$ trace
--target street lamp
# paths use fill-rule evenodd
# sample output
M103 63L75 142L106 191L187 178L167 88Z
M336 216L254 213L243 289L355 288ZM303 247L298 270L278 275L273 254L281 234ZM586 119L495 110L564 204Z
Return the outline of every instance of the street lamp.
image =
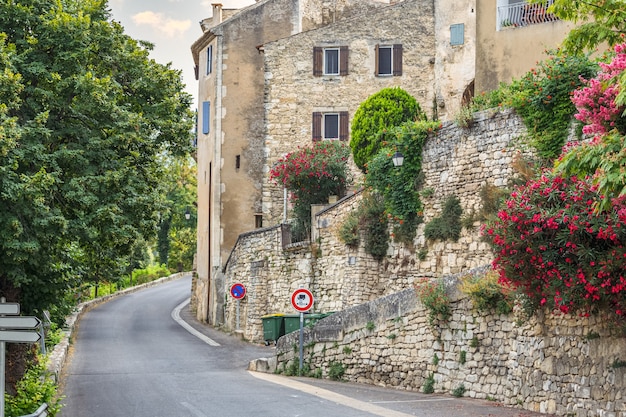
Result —
M396 151L393 156L392 158L393 164L396 167L400 167L403 165L404 157L402 153L398 151Z
M191 215L189 208L187 206L185 213L185 219L188 220L190 219Z

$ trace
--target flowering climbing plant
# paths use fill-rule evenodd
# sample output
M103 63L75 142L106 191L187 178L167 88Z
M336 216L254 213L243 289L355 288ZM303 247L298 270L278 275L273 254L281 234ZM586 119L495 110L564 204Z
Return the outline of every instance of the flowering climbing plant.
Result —
M314 204L327 203L330 195L344 196L349 180L349 171L347 163L350 153L350 148L345 143L336 141L321 141L307 147L300 147L295 151L287 154L278 160L270 172L270 180L276 184L284 186L290 193L293 204L293 214L298 227L310 230L310 206Z
M578 111L574 117L584 123L583 133L590 134L604 134L616 128L620 134L626 134L626 120L623 116L626 106L616 104L616 98L619 93L620 86L619 79L626 69L626 44L619 44L614 47L615 55L610 63L599 62L600 70L596 77L587 80L580 78L585 83L585 87L573 92L572 100Z
M565 313L581 313L585 315L607 308L621 318L626 317L626 196L614 198L610 208L600 211L594 208L594 202L602 198L597 187L588 180L545 173L540 178L531 181L514 191L495 220L488 222L483 228L483 234L494 249L496 257L492 265L499 273L499 279L502 284L521 290L535 305L547 307Z

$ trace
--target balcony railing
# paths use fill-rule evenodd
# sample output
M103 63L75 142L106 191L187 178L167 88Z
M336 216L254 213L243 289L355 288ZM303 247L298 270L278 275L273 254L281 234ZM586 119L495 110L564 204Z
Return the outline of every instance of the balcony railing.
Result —
M530 4L525 2L504 6L497 7L497 31L511 27L518 27L560 20L553 14L547 12L547 8L552 4L554 0L548 0L546 3Z

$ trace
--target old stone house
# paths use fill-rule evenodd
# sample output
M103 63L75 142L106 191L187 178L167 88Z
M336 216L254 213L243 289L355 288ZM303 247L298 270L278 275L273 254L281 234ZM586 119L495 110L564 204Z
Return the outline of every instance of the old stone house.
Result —
M198 188L198 213L197 278L194 282L192 302L199 319L214 323L221 322L220 301L223 297L222 267L239 234L263 226L262 198L265 152L265 129L263 100L264 90L263 56L257 48L264 43L312 29L389 4L389 0L261 0L246 8L239 10L223 9L221 4L213 4L213 16L201 22L202 34L191 48L199 84L197 138Z
M223 323L225 294L228 290L223 269L239 234L281 223L285 214L283 193L268 182L268 170L281 155L316 138L348 140L351 117L364 99L384 87L399 86L413 94L426 112L443 120L451 120L463 103L477 91L486 91L527 71L541 58L544 50L556 46L567 30L566 23L524 12L525 1L503 0L467 0L459 4L432 0L263 0L241 10L225 10L218 4L213 5L213 17L202 21L202 36L191 46L199 80L198 139L198 224L197 271L192 292L192 304L199 319L215 324Z

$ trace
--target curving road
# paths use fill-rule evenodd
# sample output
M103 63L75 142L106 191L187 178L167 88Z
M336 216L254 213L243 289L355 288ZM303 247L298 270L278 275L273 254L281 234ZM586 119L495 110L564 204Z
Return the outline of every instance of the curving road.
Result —
M326 417L495 416L530 416L530 413L498 407L483 402L391 390L374 387L304 378L287 378L275 375L255 374L245 371L250 359L273 355L274 348L246 343L193 322L186 308L181 313L203 336L193 335L175 320L190 292L190 276L114 299L84 314L74 338L72 352L65 367L62 386L63 404L60 417L273 417Z

